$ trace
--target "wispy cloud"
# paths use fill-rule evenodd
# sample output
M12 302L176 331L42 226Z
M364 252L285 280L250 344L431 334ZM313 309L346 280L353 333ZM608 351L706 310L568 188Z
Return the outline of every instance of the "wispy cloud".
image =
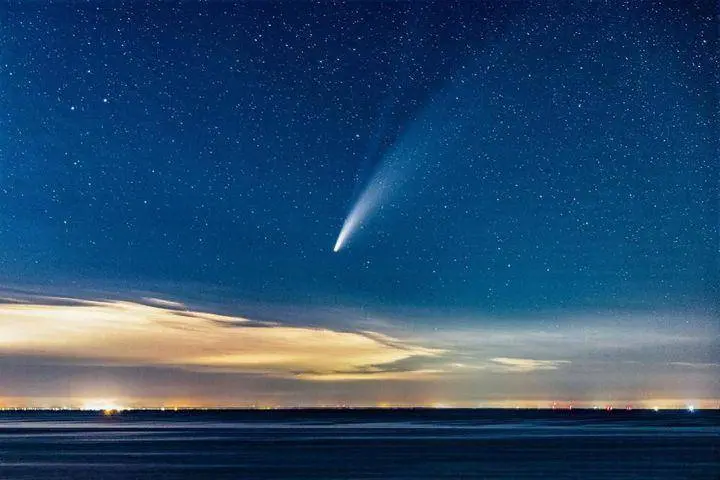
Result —
M680 367L684 367L694 369L705 369L720 368L720 363L708 363L686 362L670 362L670 365Z
M541 360L525 358L496 357L489 360L496 366L501 366L503 371L517 373L525 373L540 370L557 370L560 366L571 363L570 361L564 360Z
M398 371L386 370L351 372L313 373L303 373L298 375L298 377L306 380L321 381L359 381L363 380L368 381L391 380L426 380L440 375L444 373L442 370L432 369L419 369L417 370Z
M0 304L0 355L64 358L84 364L102 365L175 366L194 369L232 371L311 380L330 379L381 379L418 378L431 372L422 368L399 372L392 365L409 359L438 356L442 350L427 348L373 332L338 331L326 328L309 328L254 321L246 318L180 309L182 304L153 299L145 304L125 301L94 301L61 299L64 301L45 301L41 303L14 303Z
M186 308L186 305L180 302L172 301L160 298L150 297L144 297L141 299L151 305L155 305L160 307L176 309L182 309Z

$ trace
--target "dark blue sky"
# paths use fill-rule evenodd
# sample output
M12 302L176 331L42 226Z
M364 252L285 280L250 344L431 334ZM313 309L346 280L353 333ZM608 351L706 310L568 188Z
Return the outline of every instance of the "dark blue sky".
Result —
M377 314L390 332L492 326L506 321L542 329L549 324L595 322L598 317L643 330L651 316L680 315L683 328L705 328L717 321L720 275L718 228L717 18L712 1L623 3L573 2L554 7L530 2L426 3L224 3L141 6L135 2L67 3L9 2L0 8L0 285L49 295L137 299L141 292L242 315L254 314L292 323L311 316L324 325L352 328L352 319ZM392 172L389 193L339 253L331 252L346 215L378 177L378 172Z

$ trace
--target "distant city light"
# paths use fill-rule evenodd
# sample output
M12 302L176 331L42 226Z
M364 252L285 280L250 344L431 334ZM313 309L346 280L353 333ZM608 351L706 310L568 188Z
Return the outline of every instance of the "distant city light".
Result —
M82 410L97 411L102 411L106 414L110 414L119 412L124 410L125 408L112 400L98 399L93 399L84 401L81 407Z

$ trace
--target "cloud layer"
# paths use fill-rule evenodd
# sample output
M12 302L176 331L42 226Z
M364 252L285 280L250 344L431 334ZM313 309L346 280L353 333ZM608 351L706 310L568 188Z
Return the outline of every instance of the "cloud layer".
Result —
M182 309L182 305L153 299L146 304L122 301L85 301L69 299L55 299L44 304L26 303L0 304L0 355L46 357L91 365L175 366L193 369L254 373L283 377L294 377L309 380L343 380L377 378L418 378L430 372L423 369L399 371L392 364L417 357L431 357L439 355L441 351L404 343L400 340L373 332L350 332L319 328L297 327Z
M621 313L559 315L549 318L456 318L446 313L415 311L394 315L360 315L351 308L319 308L266 305L264 309L241 308L245 314L209 313L232 310L226 305L209 304L195 308L145 292L120 299L84 300L77 296L40 296L14 291L0 296L0 405L36 405L43 399L66 399L70 403L89 398L117 397L135 405L159 405L166 401L187 405L233 405L263 401L278 405L313 405L348 402L356 404L410 404L495 405L527 401L539 403L565 399L588 405L619 399L656 405L663 398L667 404L717 399L717 326L708 315ZM64 404L60 400L44 400L46 405ZM425 315L423 323L412 321L419 315ZM426 327L431 322L443 328Z
M493 363L502 367L507 371L510 372L524 373L539 370L557 370L561 365L570 363L570 361L564 360L543 360L520 358L497 357L490 359Z

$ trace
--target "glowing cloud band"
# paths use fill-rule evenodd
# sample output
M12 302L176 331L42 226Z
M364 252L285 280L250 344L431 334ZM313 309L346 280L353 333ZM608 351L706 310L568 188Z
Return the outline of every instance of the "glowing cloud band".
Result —
M187 369L241 372L308 380L353 379L422 378L429 370L421 368L398 371L392 364L417 357L435 357L442 351L404 343L397 339L366 331L352 332L284 325L185 309L173 302L152 299L153 305L119 301L56 299L48 304L18 303L0 305L0 355L20 357L48 357L51 363L63 358L66 362L94 365L173 366Z

